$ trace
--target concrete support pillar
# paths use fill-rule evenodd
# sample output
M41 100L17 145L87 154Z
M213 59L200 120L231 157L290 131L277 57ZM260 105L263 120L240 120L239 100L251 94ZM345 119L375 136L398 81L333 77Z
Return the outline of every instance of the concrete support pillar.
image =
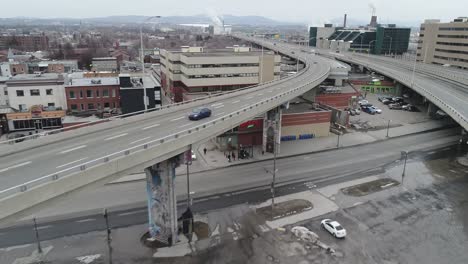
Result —
M263 131L263 151L265 152L274 153L274 148L277 147L276 153L278 154L280 153L281 133L281 128L282 112L281 107L277 107L265 113Z
M431 116L437 112L438 108L438 107L429 101L428 102L427 116Z
M180 165L180 158L178 156L166 160L145 169L147 184L147 195L149 223L149 230L151 239L157 240L170 246L174 245L178 240L177 206L177 202L175 194L175 168Z
M397 82L395 85L395 95L398 96L402 96L403 90L404 85L400 83Z
M468 144L468 132L464 129L462 127L461 136L460 143L464 145L467 144Z
M343 79L339 78L336 78L335 81L335 86L339 87L343 86Z
M315 89L312 89L303 94L302 97L303 98L308 101L311 102L315 102L315 98L317 93L317 88L313 88Z

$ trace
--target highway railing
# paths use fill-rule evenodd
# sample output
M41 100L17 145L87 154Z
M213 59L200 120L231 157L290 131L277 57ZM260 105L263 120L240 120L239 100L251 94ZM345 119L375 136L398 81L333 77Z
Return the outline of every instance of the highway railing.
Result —
M453 118L457 123L464 127L465 130L468 130L468 118L466 117L452 106L448 104L443 100L429 90L424 87L419 85L412 81L412 76L402 75L400 73L396 73L389 75L389 71L394 71L381 66L375 65L371 65L367 63L360 61L355 60L352 58L340 58L340 59L353 61L358 64L362 65L368 68L386 75L406 85L419 93L424 96Z
M40 133L25 136L8 140L0 141L0 145L5 144L11 144L20 143L26 140L37 139L46 136L68 131L75 129L86 127L93 125L111 121L141 114L149 113L162 110L176 107L184 105L190 104L213 98L248 90L252 90L256 88L263 89L273 83L278 84L295 78L304 72L302 71L297 74L280 80L275 80L256 85L240 88L235 90L216 93L201 97L177 103L170 104L162 106L134 112L110 117L97 120L89 121L82 123L74 125L56 129L44 131Z
M49 174L28 182L15 186L0 191L0 200L18 193L26 192L35 187L62 179L75 173L82 172L87 170L128 156L148 149L168 144L181 138L186 137L198 132L205 131L220 122L224 122L240 115L245 112L254 111L260 107L265 106L265 104L274 103L278 105L278 101L283 99L287 96L297 92L306 87L319 85L328 75L330 71L330 66L325 73L319 76L313 81L308 82L290 90L282 92L276 95L269 97L249 106L240 109L234 112L217 118L201 124L178 132L173 134L143 143L139 145L121 150L90 161L81 163L65 169ZM307 65L300 73L301 74L305 73L311 66ZM177 105L186 104L187 102L176 104ZM296 75L295 76L291 76L292 80Z

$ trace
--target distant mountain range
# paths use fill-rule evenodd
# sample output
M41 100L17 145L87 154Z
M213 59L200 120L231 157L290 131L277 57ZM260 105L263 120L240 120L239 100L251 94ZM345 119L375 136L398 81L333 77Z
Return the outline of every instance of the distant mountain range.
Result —
M114 16L91 18L85 18L81 19L75 18L49 18L45 19L21 17L11 18L0 18L0 25L16 25L20 24L29 25L53 25L68 24L91 23L97 23L109 25L128 24L133 24L140 23L149 17L147 16L138 16L131 15L127 16ZM225 24L234 25L268 26L291 25L300 25L297 23L283 22L260 16L244 16L224 15L219 18L219 20L224 21ZM159 20L160 23L175 24L211 24L217 19L206 15L196 15L194 16L173 16L161 17Z

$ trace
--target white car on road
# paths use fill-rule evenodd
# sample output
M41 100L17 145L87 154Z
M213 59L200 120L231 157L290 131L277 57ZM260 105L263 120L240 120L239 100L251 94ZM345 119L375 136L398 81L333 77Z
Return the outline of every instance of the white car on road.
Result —
M325 219L321 221L321 226L337 238L344 238L346 235L346 230L336 221L334 221L330 219Z

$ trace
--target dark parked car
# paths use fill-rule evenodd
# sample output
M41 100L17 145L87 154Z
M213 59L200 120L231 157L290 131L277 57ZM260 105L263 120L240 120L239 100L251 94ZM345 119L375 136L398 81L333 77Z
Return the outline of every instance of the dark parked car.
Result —
M362 106L362 110L367 113L373 115L377 114L376 113L376 110L371 106Z
M382 96L378 97L378 99L381 103L382 102L385 100L391 100L392 98L393 97L385 96Z
M211 110L208 108L197 108L192 111L193 112L189 115L189 119L192 120L198 120L212 116L211 115Z
M399 110L403 109L401 105L398 103L392 103L394 104L390 104L388 105L389 109L395 110Z

